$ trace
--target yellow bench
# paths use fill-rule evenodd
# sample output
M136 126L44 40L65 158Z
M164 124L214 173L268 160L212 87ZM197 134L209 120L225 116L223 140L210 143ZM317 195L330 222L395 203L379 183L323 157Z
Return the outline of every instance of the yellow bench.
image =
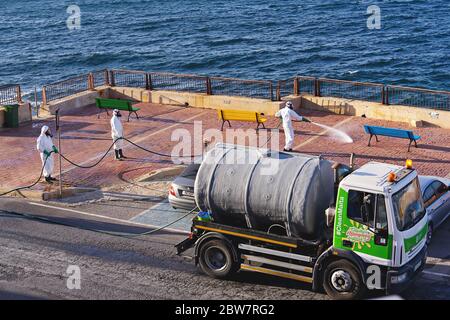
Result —
M226 121L231 128L230 120L235 121L256 122L257 126L256 130L259 130L260 124L265 129L264 123L268 120L266 118L260 117L264 114L252 111L234 110L218 110L218 114L219 120L222 120L222 125L221 129L223 132L224 125Z

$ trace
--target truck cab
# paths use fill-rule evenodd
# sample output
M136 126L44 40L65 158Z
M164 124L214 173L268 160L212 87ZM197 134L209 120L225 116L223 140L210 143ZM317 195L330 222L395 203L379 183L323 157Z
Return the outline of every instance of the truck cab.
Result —
M424 265L426 258L426 237L428 225L425 209L421 195L417 172L412 167L412 162L408 161L406 167L383 163L371 162L354 171L343 179L339 186L336 203L333 233L333 245L329 252L336 256L345 256L354 262L359 268L364 280L369 287L373 285L373 289L384 289L390 292L399 291L413 278ZM344 292L349 283L350 276L343 270L336 270L330 274L331 280L331 286L327 289L337 294ZM381 280L367 283L374 271L373 266L380 268Z

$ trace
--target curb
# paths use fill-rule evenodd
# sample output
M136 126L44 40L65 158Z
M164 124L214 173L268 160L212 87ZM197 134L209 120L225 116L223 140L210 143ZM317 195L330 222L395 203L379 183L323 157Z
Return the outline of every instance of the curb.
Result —
M22 190L13 192L5 196L13 197L17 197L24 198L32 200L45 201L64 198L73 196L81 193L92 192L98 189L93 188L71 187L65 187L62 191L62 197L59 193L59 189L53 190ZM9 191L11 189L0 188L0 193Z

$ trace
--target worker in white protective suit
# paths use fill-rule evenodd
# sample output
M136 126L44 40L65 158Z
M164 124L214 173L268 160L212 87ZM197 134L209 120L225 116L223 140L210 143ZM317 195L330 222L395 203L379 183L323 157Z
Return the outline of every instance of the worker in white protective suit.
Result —
M53 153L59 153L58 149L54 145L52 141L52 134L50 128L44 124L41 129L41 133L37 140L37 149L40 153L40 155L43 167L43 174L47 183L51 184L58 179L52 177L54 165Z
M297 114L293 109L292 103L288 100L284 108L280 109L275 115L277 117L282 119L283 127L285 135L285 144L284 151L292 151L293 146L294 142L294 131L292 121L298 121L311 122L308 119Z
M113 111L113 115L111 119L111 133L113 141L115 141L114 145L115 157L116 160L121 160L125 158L126 158L123 154L122 147L123 149L123 139L119 139L124 137L123 136L123 127L121 121L121 115L120 110L116 109Z

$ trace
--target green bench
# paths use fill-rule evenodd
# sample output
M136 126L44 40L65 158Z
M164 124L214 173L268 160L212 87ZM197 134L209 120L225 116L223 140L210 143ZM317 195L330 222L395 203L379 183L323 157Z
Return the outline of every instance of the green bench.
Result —
M98 119L100 116L100 112L104 109L109 116L109 109L117 109L123 111L128 111L129 113L127 122L128 121L129 122L131 114L134 113L136 116L138 120L140 118L139 117L137 113L140 109L132 106L132 102L127 100L112 99L100 98L96 98L96 105L100 110L98 114Z

